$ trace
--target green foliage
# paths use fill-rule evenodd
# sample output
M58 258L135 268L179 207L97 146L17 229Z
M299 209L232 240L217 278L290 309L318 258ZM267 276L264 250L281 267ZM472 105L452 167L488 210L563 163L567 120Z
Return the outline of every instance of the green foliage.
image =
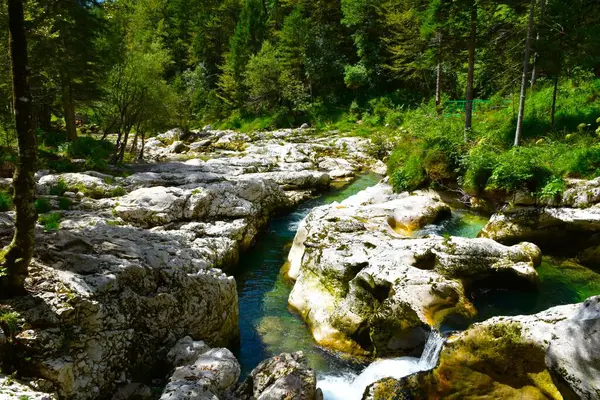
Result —
M361 87L366 85L368 81L368 77L367 70L365 66L361 64L355 65L346 65L344 73L344 82L348 88L356 90Z
M21 317L18 313L14 311L10 311L0 310L0 326L8 331L5 332L9 338L13 338L17 333L19 329L19 321Z
M62 210L68 210L70 209L72 205L72 201L69 198L60 196L62 197L59 197L59 208Z
M34 205L35 208L38 214L44 214L52 210L51 202L47 199L42 197L35 200Z
M493 190L504 190L510 192L514 192L520 190L525 190L531 193L534 193L542 189L552 176L552 172L539 156L536 150L531 148L514 148L504 153L499 157L498 162L488 182L487 188Z
M66 182L61 178L60 178L54 186L50 188L49 194L52 195L57 196L61 196L66 192L70 189L69 188Z
M13 205L12 195L8 191L0 190L0 212L7 211L11 210Z
M541 190L539 195L542 200L556 200L566 189L566 184L565 180L561 177L555 177L547 182L547 183Z
M50 212L52 213L47 213L39 216L39 222L44 228L45 232L50 232L59 230L60 226L60 221L62 217L61 212Z

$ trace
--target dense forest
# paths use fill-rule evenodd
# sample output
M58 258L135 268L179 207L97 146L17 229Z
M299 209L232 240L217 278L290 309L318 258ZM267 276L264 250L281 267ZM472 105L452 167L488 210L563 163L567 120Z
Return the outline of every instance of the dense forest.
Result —
M561 186L562 175L588 176L600 168L600 151L595 145L600 89L600 3L587 0L376 0L243 0L175 1L157 0L58 1L32 0L25 2L25 24L31 75L32 106L42 165L61 171L75 168L60 157L86 159L87 168L103 169L111 163L134 160L141 150L144 138L176 126L186 132L205 125L250 131L299 126L304 122L321 131L336 129L372 137L380 159L397 147L389 162L395 187L404 189L457 180L473 193L488 187L513 190L524 185L537 192L551 182L550 192ZM0 8L2 59L0 76L2 141L6 150L15 144L9 65L7 8ZM508 150L519 144L538 145L532 150ZM5 168L15 160L10 151L3 152ZM524 169L517 174L512 167L514 161Z

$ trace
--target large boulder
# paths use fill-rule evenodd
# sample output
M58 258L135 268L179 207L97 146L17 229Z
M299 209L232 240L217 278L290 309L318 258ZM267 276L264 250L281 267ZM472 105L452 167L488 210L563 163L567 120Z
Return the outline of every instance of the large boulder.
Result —
M121 196L125 194L124 188L119 183L121 179L106 175L90 171L85 173L76 173L50 174L40 177L37 184L37 190L38 194L44 194L61 195L66 192L71 192L80 193L85 196L97 199L115 197Z
M465 285L480 283L502 287L535 286L538 280L535 268L541 261L541 251L534 245L525 243L509 248L488 239L443 238L438 236L416 239L410 235L413 231L449 213L449 207L432 192L421 192L414 195L394 195L388 186L381 184L340 203L315 209L301 223L288 257L287 276L296 281L288 302L308 323L318 344L342 351L360 355L413 355L421 352L432 326L438 326L450 315L460 315L466 318L472 318L476 311L466 296Z
M315 371L309 368L306 360L301 351L294 353L285 353L262 362L252 371L250 375L240 386L235 393L234 398L238 400L279 400L283 399L294 400L321 400L322 396L316 386L316 376Z
M399 381L388 379L374 383L365 392L363 399L378 400L393 398L443 398L450 396L461 398L516 398L539 399L600 399L600 357L598 344L600 313L600 297L594 297L579 305L559 306L531 316L497 317L476 325L448 340L441 353L437 367L430 371L417 373Z
M52 393L47 393L35 387L35 382L27 382L18 380L13 377L2 374L0 374L0 398L4 400L57 400L59 397Z
M163 392L160 400L186 400L209 399L220 399L233 388L240 376L240 366L234 355L226 348L219 349L210 349L196 357L194 361L190 364L180 366L176 368L170 378L168 383Z

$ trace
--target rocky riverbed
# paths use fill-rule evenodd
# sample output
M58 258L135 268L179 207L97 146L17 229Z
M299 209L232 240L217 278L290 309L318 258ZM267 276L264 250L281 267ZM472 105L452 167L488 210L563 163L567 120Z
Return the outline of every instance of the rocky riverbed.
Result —
M92 399L106 397L132 382L148 382L148 378L168 372L167 353L178 340L187 337L218 347L234 345L239 335L236 281L224 272L236 267L241 253L249 248L272 215L288 210L338 180L349 179L361 170L376 169L381 172L382 165L367 155L369 142L364 139L333 136L317 139L306 130L289 130L251 136L205 129L192 142L185 145L177 141L180 132L174 130L146 143L146 156L158 162L135 166L127 176L113 176L93 172L60 174L40 170L37 177L39 198L48 209L37 230L36 251L27 282L28 296L8 300L1 305L2 314L15 320L9 325L3 325L1 361L20 376L34 378L30 384L38 390L55 393L61 398ZM0 215L0 240L4 246L12 235L14 215L9 211Z
M233 353L240 336L240 309L236 280L231 276L251 261L244 257L255 244L270 220L333 186L343 185L365 170L385 175L385 164L372 158L368 139L341 136L335 133L319 136L305 129L249 134L205 128L186 138L176 129L149 140L144 146L149 163L132 165L125 174L39 172L37 177L39 201L45 209L37 231L37 247L27 283L28 295L0 303L0 362L6 375L0 375L0 394L6 398L61 399L296 399L320 399L319 374L310 361L313 349L287 347L265 361L241 366ZM572 181L562 197L543 202L521 195L494 214L477 239L481 217L464 237L440 228L454 224L461 212L436 192L428 190L396 194L385 180L346 199L314 208L299 224L282 273L291 281L288 303L304 321L321 353L343 354L365 363L379 357L420 356L427 341L456 322L476 322L482 296L495 293L549 293L543 304L563 304L565 299L546 290L547 254L574 256L594 268L600 224L596 214L600 181ZM437 353L407 371L433 370L373 383L364 393L365 399L444 397L448 395L543 398L598 398L598 299L592 298L581 304L564 305L538 314L491 318L449 338L436 361ZM14 214L0 213L0 245L11 239ZM586 278L595 274L569 259L560 268L586 271ZM283 328L270 333L275 339L286 335ZM371 378L388 375L369 372ZM242 368L252 372L242 378ZM596 294L595 286L584 293Z

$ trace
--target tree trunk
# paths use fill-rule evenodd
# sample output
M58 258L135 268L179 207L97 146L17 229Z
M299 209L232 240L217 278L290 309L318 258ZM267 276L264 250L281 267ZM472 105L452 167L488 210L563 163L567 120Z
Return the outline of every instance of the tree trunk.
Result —
M138 158L138 161L142 161L144 156L145 142L145 133L143 130L141 133L141 146Z
M528 25L523 68L523 72L521 89L519 111L516 131L515 136L514 147L519 146L522 133L522 128L524 116L526 97L527 83L528 71L530 59L530 49L533 26L533 20L535 5L535 0L531 0Z
M475 57L477 33L477 4L475 0L473 0L471 11L470 32L470 36L468 52L468 74L467 87L465 111L465 132L464 139L467 143L469 132L472 128L473 100L474 73L475 67Z
M51 132L51 117L52 113L51 106L48 104L44 103L40 105L39 116L37 126L45 132Z
M558 71L555 75L554 80L554 84L552 101L551 116L551 122L552 130L555 130L555 119L556 105L558 88L559 80L559 73Z
M442 68L441 63L437 63L436 74L436 92L435 96L436 106L439 108L441 105L441 93L442 73Z
M545 2L547 0L540 0L540 22L538 22L538 26L537 30L535 44L536 42L536 49L533 58L533 62L531 82L531 89L533 90L537 80L537 63L539 56L537 50L540 40L540 28L541 22L544 16Z
M64 116L66 128L67 138L70 141L75 141L77 138L76 124L75 117L74 105L72 99L71 88L69 83L63 83L62 88L62 99Z
M19 157L14 176L14 201L16 213L14 238L8 248L3 251L1 275L5 275L0 280L0 296L19 294L24 291L24 281L28 273L28 267L33 255L35 240L35 230L37 215L34 205L35 195L35 184L34 175L36 164L36 140L32 110L32 100L29 87L29 73L27 57L27 45L24 26L23 0L8 0L8 9L10 37L11 69L12 73L15 122L18 140L18 147Z

